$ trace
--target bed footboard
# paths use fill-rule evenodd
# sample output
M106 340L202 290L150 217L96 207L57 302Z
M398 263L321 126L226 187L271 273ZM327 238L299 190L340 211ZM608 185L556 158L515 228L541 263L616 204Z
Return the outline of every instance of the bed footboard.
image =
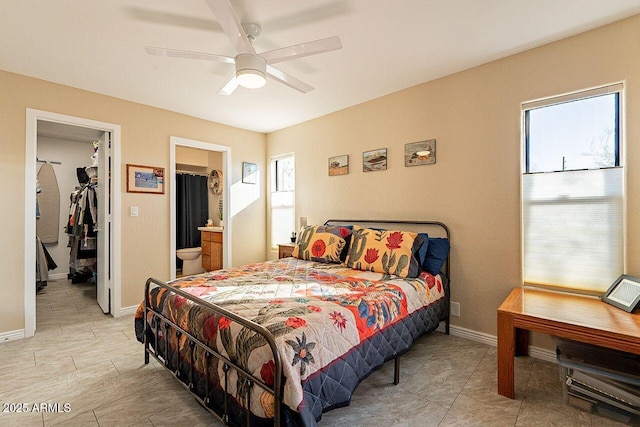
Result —
M238 381L242 386L242 396L236 396L246 411L246 426L251 425L251 416L250 405L253 386L255 386L273 395L273 424L279 427L281 423L282 389L282 364L273 335L264 327L250 320L241 317L217 305L204 301L166 283L150 277L146 282L145 288L143 329L145 358L145 364L149 363L149 355L153 356L182 383L205 408L224 423L229 425L230 419L231 404L228 390L230 371L233 370L237 373ZM157 287L184 298L196 305L203 307L217 315L223 316L260 335L265 339L272 353L272 358L275 367L273 387L244 369L182 328L162 313L150 305L151 290ZM221 408L216 407L212 398L215 386L209 383L209 360L214 357L222 367L223 374L219 386L224 392ZM181 358L179 346L172 350L168 339L173 333L178 340L185 339L188 346L188 367L187 378L184 378L185 373L171 363L174 357ZM198 350L205 356L204 373L196 372L194 357ZM205 389L198 392L195 379L204 375ZM154 342L148 342L151 336Z

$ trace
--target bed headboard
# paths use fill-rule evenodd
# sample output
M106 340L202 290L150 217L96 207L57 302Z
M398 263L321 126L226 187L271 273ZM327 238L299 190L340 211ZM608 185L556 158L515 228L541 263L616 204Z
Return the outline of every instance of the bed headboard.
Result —
M451 241L449 228L444 223L437 221L422 221L400 220L361 220L339 219L330 219L325 222L325 225L358 225L369 228L396 229L404 231L428 233L430 237L441 237L446 238ZM451 279L450 274L450 252L443 267L443 271L449 280Z

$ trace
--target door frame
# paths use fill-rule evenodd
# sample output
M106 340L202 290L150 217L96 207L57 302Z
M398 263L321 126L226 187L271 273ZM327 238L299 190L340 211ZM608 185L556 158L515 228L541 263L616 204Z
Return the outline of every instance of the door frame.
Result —
M195 140L180 137L170 136L170 157L169 172L170 184L169 188L170 206L170 249L169 253L170 259L170 277L172 280L176 278L176 264L175 260L176 256L176 146L180 146L200 149L210 151L221 152L222 156L222 160L223 190L222 194L223 204L223 267L229 267L231 265L231 240L232 220L230 214L231 164L231 147Z
M37 126L39 120L61 123L75 126L91 128L111 133L111 198L111 235L110 242L111 252L110 256L111 274L111 303L110 311L114 317L120 317L122 309L121 300L121 172L120 146L121 142L121 129L120 125L45 111L27 108L26 112L25 169L25 237L24 270L25 285L24 290L24 336L29 337L34 335L36 327L36 305L35 270L36 248L35 244L36 232L36 184L37 164L36 160L37 152Z

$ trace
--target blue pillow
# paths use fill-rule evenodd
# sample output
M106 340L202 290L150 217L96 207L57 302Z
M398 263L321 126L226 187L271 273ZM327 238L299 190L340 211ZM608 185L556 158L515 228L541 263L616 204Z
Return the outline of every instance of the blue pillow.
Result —
M427 255L429 243L429 237L427 233L419 233L418 236L422 237L423 241L423 243L418 252L417 257L422 270L424 270L424 269L423 265Z
M428 238L428 245L425 258L422 263L422 269L433 275L437 275L447 259L450 249L450 244L448 239L444 238Z

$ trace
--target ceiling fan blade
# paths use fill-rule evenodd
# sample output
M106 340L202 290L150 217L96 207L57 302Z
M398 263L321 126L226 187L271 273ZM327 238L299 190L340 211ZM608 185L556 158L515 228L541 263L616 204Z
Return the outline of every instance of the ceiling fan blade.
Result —
M206 2L214 14L222 28L231 41L237 53L248 53L255 54L255 51L248 38L235 12L231 6L228 0L206 0Z
M269 76L270 77L277 81L301 92L306 93L314 89L313 87L284 72L272 66L268 65L266 67L266 71Z
M266 60L267 64L272 64L285 61L292 59L318 54L341 49L342 45L340 38L338 36L334 36L318 40L299 44L262 53L260 55Z
M182 58L204 60L214 61L233 64L235 63L235 59L227 56L221 55L190 51L157 47L145 46L146 52L151 55Z
M236 90L239 85L234 72L231 76L225 83L223 87L218 91L218 94L223 95L230 95Z

